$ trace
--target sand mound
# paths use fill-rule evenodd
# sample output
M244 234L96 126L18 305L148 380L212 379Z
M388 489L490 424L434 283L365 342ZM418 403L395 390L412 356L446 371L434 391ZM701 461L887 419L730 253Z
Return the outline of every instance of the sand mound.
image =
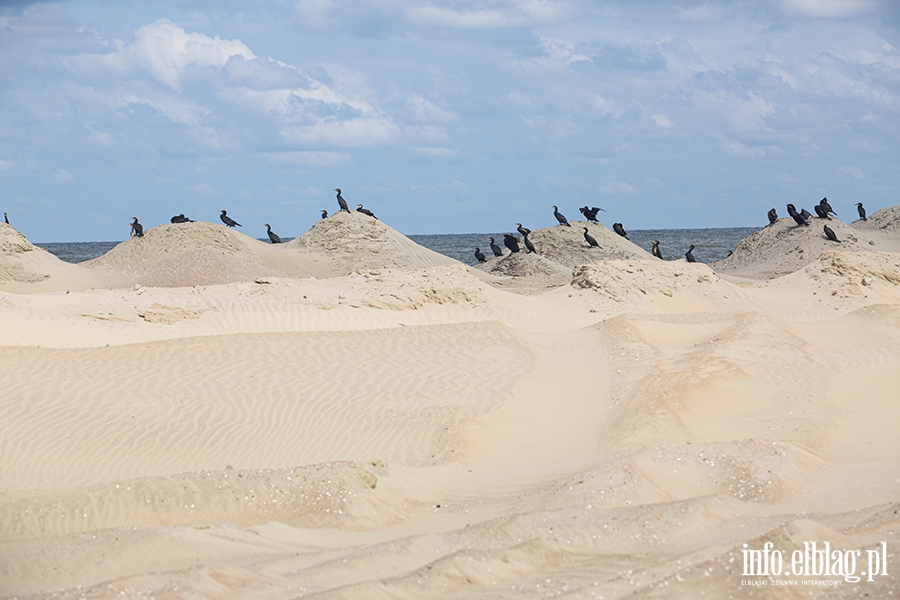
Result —
M332 276L340 276L359 271L386 268L425 268L444 265L459 265L458 261L423 247L380 221L356 212L340 212L330 217L319 221L307 232L284 245L314 256L321 256L329 262Z
M815 261L823 252L838 249L845 252L849 251L870 250L875 243L865 233L840 221L833 219L829 221L813 218L808 227L797 226L792 219L783 218L740 241L731 256L711 264L717 272L755 279L771 279L797 271ZM826 223L843 243L838 244L827 239L822 228Z
M0 222L0 290L21 293L67 290L83 290L91 287L103 285L103 278L81 267L63 262L51 253L35 246L10 225Z
M859 220L853 221L853 227L863 230L869 230L882 231L890 233L895 233L900 232L900 206L893 206L881 209L869 216L866 221Z

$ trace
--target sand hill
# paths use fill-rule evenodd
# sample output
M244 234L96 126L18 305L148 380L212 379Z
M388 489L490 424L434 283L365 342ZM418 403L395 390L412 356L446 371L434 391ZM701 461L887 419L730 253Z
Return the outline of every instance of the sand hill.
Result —
M60 260L52 254L35 246L13 227L5 223L0 223L0 290L21 293L43 292L48 291L84 290L93 287L103 287L107 282L107 278L77 265L73 265Z
M869 216L866 221L859 220L853 221L853 227L863 230L867 230L882 231L896 234L900 233L900 206L894 206L881 209Z
M827 221L813 217L809 226L798 226L791 218L783 218L740 241L731 256L710 264L719 273L755 279L773 279L801 269L813 262L825 251L834 250L844 251L879 250L897 251L900 238L892 240L887 235L862 230L834 219ZM822 229L827 224L835 233L841 243L836 243L827 239Z

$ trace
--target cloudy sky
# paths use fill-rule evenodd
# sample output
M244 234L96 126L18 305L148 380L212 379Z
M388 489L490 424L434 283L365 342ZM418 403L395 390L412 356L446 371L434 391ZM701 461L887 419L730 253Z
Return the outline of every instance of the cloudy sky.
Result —
M333 188L341 187L351 205L361 203L406 234L507 231L520 221L532 229L553 224L552 203L573 219L582 205L605 207L600 220L633 229L763 225L767 209L791 202L809 209L824 195L847 221L860 200L872 211L900 200L900 0L268 0L68 1L51 3L0 0L0 210L34 242L124 239L132 215L150 228L182 212L195 219L215 220L224 208L254 237L264 236L264 221L284 237L302 234L324 210L336 210Z

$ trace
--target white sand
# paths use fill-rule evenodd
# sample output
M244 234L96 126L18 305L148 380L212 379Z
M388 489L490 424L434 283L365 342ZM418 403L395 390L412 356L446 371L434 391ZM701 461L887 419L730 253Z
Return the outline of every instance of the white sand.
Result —
M765 231L774 245L783 235L815 257L782 276L744 280L703 265L624 254L573 267L557 255L547 273L536 268L535 257L515 257L530 269L523 278L494 277L421 248L383 224L352 214L325 221L291 244L271 246L209 223L158 227L77 271L81 287L61 288L65 268L25 271L28 243L3 230L6 276L0 291L0 425L0 597L120 598L886 598L899 593L897 551L900 544L900 253L882 251L892 240L885 230L873 248L859 230L853 243L828 246L804 232ZM827 589L775 587L771 578L742 575L742 544L757 550L768 540L788 555L809 540L864 552L888 544L888 575ZM766 271L746 263L742 273Z

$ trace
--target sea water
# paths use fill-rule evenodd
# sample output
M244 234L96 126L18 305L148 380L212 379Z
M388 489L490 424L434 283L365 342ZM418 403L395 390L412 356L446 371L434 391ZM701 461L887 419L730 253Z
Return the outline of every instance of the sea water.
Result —
M694 245L693 255L698 262L713 262L722 258L741 240L759 228L737 228L638 230L628 231L628 239L649 252L652 241L658 240L664 259L674 260L683 258L690 245ZM503 233L470 233L466 234L417 234L407 236L420 245L470 265L475 264L474 249L478 246L486 255L490 256L488 237L493 237L502 248ZM121 242L67 242L34 244L52 253L65 262L78 263L97 258L110 250ZM283 238L286 242L291 238Z

